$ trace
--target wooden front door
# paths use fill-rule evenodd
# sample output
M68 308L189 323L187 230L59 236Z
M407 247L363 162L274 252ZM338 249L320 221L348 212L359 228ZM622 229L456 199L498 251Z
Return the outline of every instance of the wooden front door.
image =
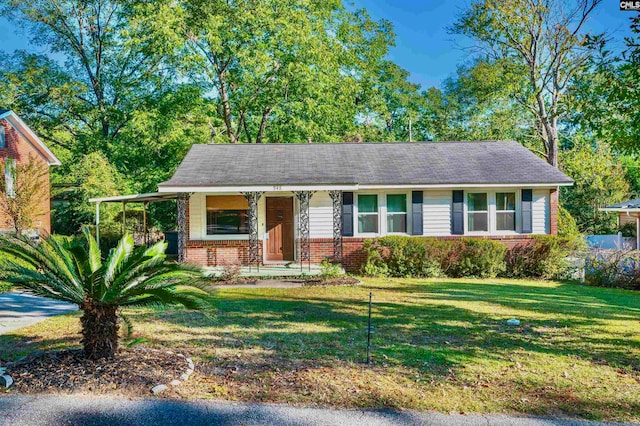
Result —
M294 261L294 231L293 208L293 197L266 197L266 225L268 236L267 243L266 260L271 261Z

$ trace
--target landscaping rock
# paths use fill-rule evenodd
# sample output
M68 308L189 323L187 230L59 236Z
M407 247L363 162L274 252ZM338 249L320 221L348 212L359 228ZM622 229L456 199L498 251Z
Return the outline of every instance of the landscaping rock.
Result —
M193 361L189 358L186 358L186 360L188 367L190 370L194 370L195 368Z
M512 318L507 321L507 324L511 326L518 326L520 325L520 321L518 319Z
M180 382L182 381L175 379L170 382L170 383L171 386L176 387L174 386L178 386L182 383Z
M168 388L168 386L161 384L162 385L158 385L152 388L151 391L154 394L159 394L167 390Z
M0 384L6 388L7 388L11 387L14 382L11 376L5 374L1 376L0 377Z

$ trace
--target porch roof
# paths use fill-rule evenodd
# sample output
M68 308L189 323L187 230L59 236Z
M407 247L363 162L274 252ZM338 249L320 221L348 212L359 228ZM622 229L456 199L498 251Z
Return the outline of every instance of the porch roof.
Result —
M539 186L571 185L574 181L516 142L483 141L477 142L358 143L272 144L226 144L194 145L170 180L159 185L159 192L194 192L222 188L279 187L304 187L322 189L333 186L337 189L397 186L427 187L524 185Z
M96 198L89 199L89 202L96 203L138 203L173 200L178 198L179 193L161 192L156 192L150 193L128 195Z
M640 198L634 199L619 203L599 209L600 211L621 212L640 212Z

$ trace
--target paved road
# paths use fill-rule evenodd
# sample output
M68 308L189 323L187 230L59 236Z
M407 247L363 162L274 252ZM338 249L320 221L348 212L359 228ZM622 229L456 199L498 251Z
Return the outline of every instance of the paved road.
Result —
M286 405L223 402L202 400L186 402L160 399L129 399L121 397L65 396L13 396L0 396L0 425L22 426L59 425L86 425L105 426L124 425L138 426L245 425L276 425L280 426L305 425L365 425L369 426L384 425L451 425L455 426L494 425L532 426L553 425L593 425L597 423L545 418L521 417L511 417L500 415L448 415L433 413L382 411L368 411L297 408Z
M0 335L5 334L13 330L37 323L46 319L49 317L76 310L76 306L70 304L32 295L24 292L11 292L0 294Z

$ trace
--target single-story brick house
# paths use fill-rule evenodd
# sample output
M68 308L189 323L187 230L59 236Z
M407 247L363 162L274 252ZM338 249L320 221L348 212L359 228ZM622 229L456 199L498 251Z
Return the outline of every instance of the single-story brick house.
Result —
M363 259L362 245L365 239L388 235L428 236L451 239L467 236L500 240L511 245L537 234L557 234L558 188L573 184L571 179L516 142L469 142L365 143L305 144L224 144L194 145L170 180L160 184L158 194L142 194L150 200L155 196L175 196L178 200L179 258L211 267L236 262L244 265L294 262L317 263L327 258L342 262L347 269L354 269Z
M11 171L15 171L17 165L29 162L30 157L39 162L48 171L51 166L61 165L60 161L56 157L40 139L23 121L20 117L10 110L0 109L0 161L4 162L5 176L0 177L6 181L6 187L12 191L16 190L16 180ZM45 173L41 184L47 187L46 195L41 199L39 211L44 212L33 219L35 231L42 235L49 235L51 231L50 208L50 187L49 174ZM0 232L13 230L12 222L0 211Z

